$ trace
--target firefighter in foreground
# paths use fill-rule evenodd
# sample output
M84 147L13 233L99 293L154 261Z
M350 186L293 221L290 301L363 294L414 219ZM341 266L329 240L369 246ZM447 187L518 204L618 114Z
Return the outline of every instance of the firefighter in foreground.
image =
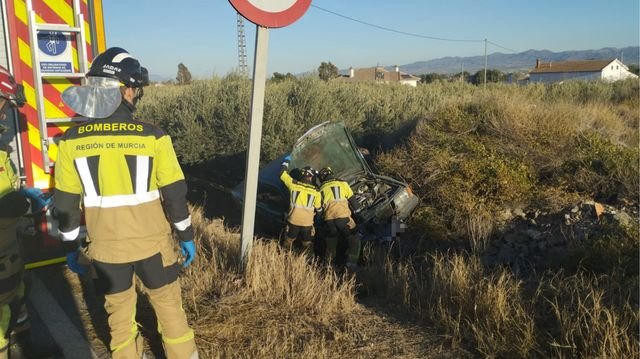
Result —
M326 228L326 246L325 259L326 263L331 263L336 257L336 250L339 240L347 241L348 254L346 264L347 268L353 269L357 267L360 251L360 241L358 237L354 232L356 225L350 209L349 200L353 198L353 192L348 183L337 178L329 166L321 169L318 176L321 182L320 190L322 197L323 214Z
M95 58L86 77L86 85L68 88L63 94L63 100L77 113L92 119L67 130L60 140L55 168L55 184L54 202L62 239L68 252L67 257L69 268L81 274L87 268L78 264L78 238L80 226L82 202L89 241L86 252L96 273L95 285L98 292L105 295L105 304L111 335L110 347L113 358L141 358L143 354L143 340L138 332L136 320L136 287L134 277L138 278L145 288L158 319L158 326L167 358L198 358L193 331L188 325L181 299L181 292L178 276L181 269L192 262L196 254L190 217L186 200L187 187L170 138L159 128L132 118L136 104L143 94L143 87L148 85L148 72L139 62L123 49L115 47L107 50ZM171 225L177 234L184 261L181 265L175 252Z
M59 348L46 348L31 341L29 317L26 306L27 286L24 275L24 261L22 257L22 249L18 238L16 226L21 217L28 212L31 201L32 211L37 212L43 210L47 203L44 199L40 190L36 188L21 188L8 153L0 149L0 359L20 357L33 357L44 358L60 354ZM9 109L20 107L24 104L24 95L22 87L16 83L13 77L5 68L0 67L0 120L5 120Z
M315 212L321 210L321 197L316 187L312 184L314 175L313 169L306 167L300 170L300 180L294 180L291 176L288 171L290 156L286 156L281 168L281 172L280 179L290 191L290 207L287 219L287 226L284 243L284 247L289 250L293 249L297 239L299 239L304 252L307 256L311 257L313 253L314 227L313 228Z

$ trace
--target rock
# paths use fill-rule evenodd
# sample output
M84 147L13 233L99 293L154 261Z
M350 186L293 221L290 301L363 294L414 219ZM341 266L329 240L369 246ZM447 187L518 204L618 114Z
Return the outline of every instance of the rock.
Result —
M621 226L628 226L632 223L633 219L631 216L624 212L618 212L620 213L615 213L613 217Z
M520 208L517 208L513 210L513 214L518 217L525 218L526 218L526 215L524 211Z
M579 208L580 207L576 206L572 208L571 211L573 213L577 213L579 212Z
M542 237L542 233L539 231L532 229L527 229L526 232L527 236L532 239L538 241L536 240L540 240Z
M497 217L498 221L505 222L507 222L513 219L514 215L511 210L507 208L507 209L504 210L498 213Z
M517 253L515 249L514 248L507 247L503 249L498 253L497 258L496 258L498 262L503 263L511 263L516 257Z
M569 214L565 214L564 217L564 224L568 226L570 226L572 223L571 216Z
M540 241L539 243L538 241L537 248L538 250L543 251L546 249L546 243L544 241Z

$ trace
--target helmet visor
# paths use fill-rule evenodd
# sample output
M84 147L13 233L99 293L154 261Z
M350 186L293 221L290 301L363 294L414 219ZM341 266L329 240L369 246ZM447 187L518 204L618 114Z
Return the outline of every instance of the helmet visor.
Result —
M113 114L122 101L120 90L120 84L118 80L104 77L88 77L86 80L86 85L69 87L61 95L63 102L79 115L91 118L105 118Z

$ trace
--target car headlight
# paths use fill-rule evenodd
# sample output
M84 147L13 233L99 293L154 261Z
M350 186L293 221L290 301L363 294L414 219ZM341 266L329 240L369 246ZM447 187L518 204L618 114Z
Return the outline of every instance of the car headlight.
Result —
M393 202L396 213L399 219L403 219L409 216L418 203L418 199L412 192L409 186L405 187L394 197Z

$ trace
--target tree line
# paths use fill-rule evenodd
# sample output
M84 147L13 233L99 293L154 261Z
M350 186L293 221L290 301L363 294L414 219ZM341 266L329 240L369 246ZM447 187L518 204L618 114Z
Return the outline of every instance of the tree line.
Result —
M482 69L472 74L466 71L459 72L454 74L428 73L419 75L421 82L426 84L439 81L452 82L457 81L470 83L478 85L484 83L484 70ZM518 73L508 73L495 69L487 69L486 74L486 83L493 83L511 81L518 81ZM321 63L317 69L318 76L321 80L327 81L340 76L338 67L333 64L329 61ZM188 68L182 62L178 66L178 70L176 78L176 83L182 85L191 84L192 76ZM277 72L273 72L272 81L283 81L296 78L290 71L285 74ZM640 76L640 67L634 63L628 66L630 72Z
M423 83L431 83L437 81L454 81L458 80L475 84L480 84L484 83L484 70L479 70L474 75L466 71L455 74L447 74L429 73L420 75L421 81ZM330 62L322 62L317 69L318 77L322 80L327 81L340 76L338 68ZM503 82L509 78L515 77L514 74L506 73L496 69L488 69L486 73L486 82ZM278 73L274 73L274 79L279 80L283 80L287 77Z

